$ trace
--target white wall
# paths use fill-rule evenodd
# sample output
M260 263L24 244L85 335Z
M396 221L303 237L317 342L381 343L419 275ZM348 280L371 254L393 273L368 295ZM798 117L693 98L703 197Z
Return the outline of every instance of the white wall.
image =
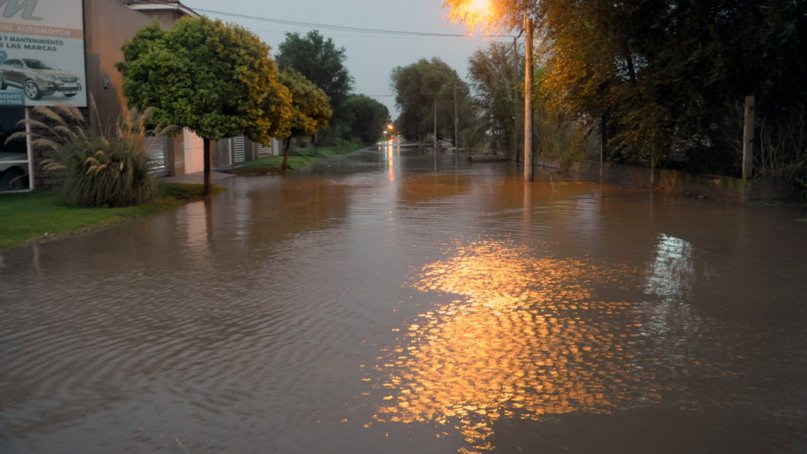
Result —
M185 166L184 170L186 174L191 173L200 172L204 171L203 147L203 139L188 129L183 129L184 157Z

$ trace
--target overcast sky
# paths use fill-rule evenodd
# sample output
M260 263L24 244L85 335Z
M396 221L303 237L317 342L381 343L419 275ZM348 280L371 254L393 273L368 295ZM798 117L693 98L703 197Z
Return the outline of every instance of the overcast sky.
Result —
M182 0L185 5L207 16L238 23L257 34L276 52L286 33L293 32L304 34L315 28L334 41L337 46L345 48L347 58L345 64L354 79L354 92L370 96L386 105L394 118L398 113L395 105L394 92L390 86L390 75L393 67L409 65L422 58L438 57L448 64L467 80L468 59L475 50L485 47L492 38L474 37L438 37L408 36L329 29L315 26L282 24L258 19L267 19L360 28L442 34L467 34L464 25L449 23L440 0L248 0ZM253 19L216 14L211 11L249 16Z

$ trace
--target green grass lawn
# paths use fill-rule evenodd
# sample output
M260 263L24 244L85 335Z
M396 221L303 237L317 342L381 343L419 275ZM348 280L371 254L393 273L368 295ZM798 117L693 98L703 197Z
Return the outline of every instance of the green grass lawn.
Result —
M359 143L350 142L337 146L310 148L301 148L293 147L289 152L289 164L292 169L299 170L305 169L311 167L317 160L331 156L336 155L348 154L364 147L365 146ZM283 156L269 156L257 160L242 162L236 170L236 174L261 173L275 172L279 171L282 164Z
M130 219L142 217L162 211L202 197L202 185L194 184L161 184L161 195L153 202L137 206L121 208L86 208L70 207L62 204L55 193L42 191L0 195L0 251L16 246L52 237L58 237L70 233L93 230ZM222 189L214 187L214 192Z

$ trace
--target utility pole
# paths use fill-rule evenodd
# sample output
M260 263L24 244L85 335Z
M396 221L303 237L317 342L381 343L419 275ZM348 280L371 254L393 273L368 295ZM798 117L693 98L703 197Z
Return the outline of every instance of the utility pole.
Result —
M434 105L434 116L433 139L433 145L434 165L436 171L437 166L437 100L435 96Z
M531 181L534 179L533 158L533 142L532 125L533 121L532 104L533 37L533 24L528 12L526 10L524 21L526 34L525 69L525 83L524 142L524 177L525 181Z
M455 154L458 155L459 151L459 146L458 123L458 103L457 92L458 86L454 84L453 90L454 100L453 98L454 104L454 140Z
M513 149L513 157L517 163L519 162L518 143L518 123L516 109L518 98L518 88L516 83L513 83L513 139L512 137L513 143L512 147ZM513 37L514 72L514 76L516 76L519 62L517 43L517 37Z

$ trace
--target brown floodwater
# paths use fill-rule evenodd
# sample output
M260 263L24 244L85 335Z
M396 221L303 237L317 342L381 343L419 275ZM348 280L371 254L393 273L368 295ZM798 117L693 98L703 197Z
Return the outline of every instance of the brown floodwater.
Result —
M807 452L807 225L804 207L739 206L588 183L559 182L557 175L539 174L540 181L524 185L518 169L506 163L471 164L445 155L396 146L336 159L298 176L232 177L223 183L228 190L212 199L94 233L11 250L0 255L0 453L215 452L264 453L675 452Z

